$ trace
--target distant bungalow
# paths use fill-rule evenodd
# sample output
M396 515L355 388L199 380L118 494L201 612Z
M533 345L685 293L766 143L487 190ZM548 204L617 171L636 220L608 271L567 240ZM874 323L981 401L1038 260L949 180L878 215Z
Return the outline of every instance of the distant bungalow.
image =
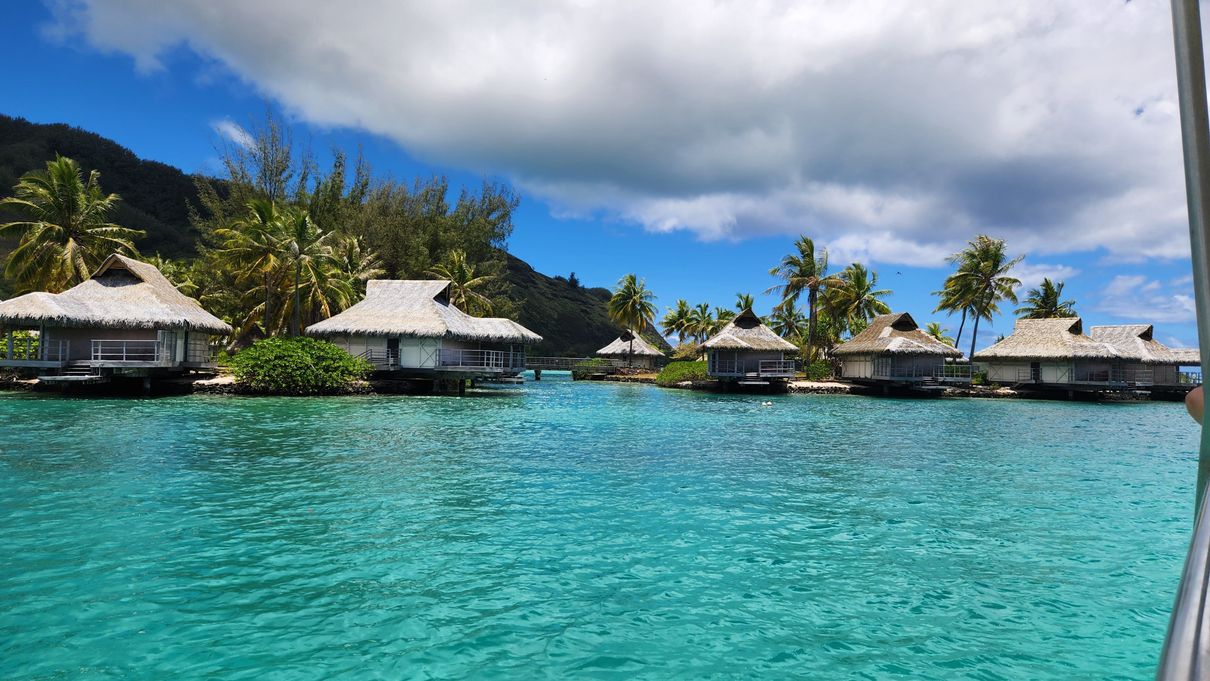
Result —
M1106 343L1117 349L1123 358L1122 367L1123 378L1132 385L1163 391L1187 391L1200 382L1200 373L1193 374L1180 371L1182 366L1200 366L1200 351L1189 348L1170 348L1154 339L1154 326L1149 324L1091 326L1090 337L1094 340Z
M352 355L367 358L377 371L403 378L418 378L440 382L457 381L460 389L465 379L494 379L514 382L525 369L525 345L541 342L542 337L512 320L497 318L477 318L467 314L449 302L448 293L450 282L445 280L370 280L365 299L342 312L307 328L308 335L326 338Z
M0 367L20 367L50 370L39 378L45 382L101 382L113 376L153 377L181 373L194 369L215 369L210 353L211 337L230 335L231 327L202 308L196 301L179 292L154 265L116 254L109 256L89 279L62 293L33 292L0 302L0 325L6 332L0 351ZM16 330L37 330L37 339L13 337Z
M665 358L665 354L632 330L627 330L611 343L596 352L597 356L615 359L628 360L632 366L647 369L655 369L658 362Z
M1127 390L1133 387L1127 365L1137 362L1134 354L1117 349L1114 344L1084 335L1080 318L1050 318L1046 319L1018 319L1012 334L987 348L975 353L974 359L986 365L988 381L1025 387L1065 389L1069 391L1098 392Z
M707 372L709 377L726 382L736 382L742 385L767 385L771 382L780 382L794 377L795 371L794 359L786 359L785 354L798 352L797 347L779 336L765 325L751 310L745 310L732 320L719 332L703 343L707 358Z
M842 362L841 377L863 383L890 385L916 385L926 383L969 383L971 378L969 364L947 364L947 359L959 359L963 357L961 352L922 331L908 312L875 316L868 327L848 341L835 348L831 354Z

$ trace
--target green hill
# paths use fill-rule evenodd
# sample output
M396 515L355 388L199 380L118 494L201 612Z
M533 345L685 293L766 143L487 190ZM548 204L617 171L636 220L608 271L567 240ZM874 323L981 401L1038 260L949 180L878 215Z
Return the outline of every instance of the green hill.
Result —
M36 124L22 119L0 115L0 196L8 196L21 175L31 170L40 169L57 154L74 158L85 171L98 170L101 174L101 185L104 191L119 194L122 198L113 220L123 226L146 231L148 236L137 244L141 252L175 258L192 256L195 252L196 235L190 225L188 207L197 200L196 188L190 176L167 164L139 159L133 152L97 134L63 124Z
M158 253L168 258L188 258L196 253L196 234L189 222L189 207L198 203L193 179L173 166L138 158L133 152L100 135L62 124L37 124L21 119L0 115L0 196L8 195L22 173L43 167L56 153L73 158L86 170L100 170L103 189L123 197L114 222L146 231L148 236L136 244L144 254ZM530 350L531 354L587 356L616 337L619 331L606 316L605 303L611 294L605 288L582 288L560 277L551 277L537 272L524 261L509 255L507 278L520 305L519 321L544 337L544 343ZM649 332L650 340L667 347L665 340ZM8 250L0 244L0 257ZM0 298L5 293L0 281Z

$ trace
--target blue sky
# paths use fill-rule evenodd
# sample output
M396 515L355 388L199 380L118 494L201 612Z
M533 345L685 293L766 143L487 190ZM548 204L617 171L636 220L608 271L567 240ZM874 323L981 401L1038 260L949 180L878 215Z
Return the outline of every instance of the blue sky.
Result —
M39 122L64 122L103 134L143 156L195 172L214 172L219 123L254 124L269 106L320 154L332 147L363 151L377 171L402 178L446 173L455 185L477 186L484 177L511 183L523 195L510 250L545 274L577 274L586 285L610 286L627 271L644 277L663 308L679 298L729 306L739 290L758 294L773 283L767 273L801 231L831 249L835 270L856 258L875 268L894 308L956 328L957 322L930 312L947 269L941 258L981 231L1006 238L1012 252L1028 254L1021 278L1033 283L1046 273L1065 280L1087 324L1156 322L1158 338L1173 344L1196 344L1166 2L1094 8L1090 2L1024 3L1011 9L971 10L968 3L929 15L891 5L884 18L762 3L728 16L728 2L687 22L688 8L627 5L624 11L587 2L559 11L528 8L515 18L457 1L429 11L380 6L373 17L324 14L326 3L229 3L70 0L6 5L0 53L11 66L0 74L4 113ZM1012 328L1005 316L980 330L980 348Z

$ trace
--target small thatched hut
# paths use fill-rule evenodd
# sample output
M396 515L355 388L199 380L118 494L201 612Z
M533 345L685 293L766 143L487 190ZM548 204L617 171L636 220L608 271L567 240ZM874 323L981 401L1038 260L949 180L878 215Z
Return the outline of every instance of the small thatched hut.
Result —
M655 369L657 364L665 359L665 355L639 334L631 330L627 330L612 342L596 352L597 356L616 359L627 360L631 366L647 369Z
M1012 334L990 347L975 353L974 359L986 366L989 381L1001 383L1043 386L1058 386L1070 388L1111 389L1129 387L1124 365L1124 354L1113 345L1084 335L1080 318L1051 318L1047 319L1018 319Z
M772 331L750 310L745 310L703 344L707 358L707 372L710 377L725 380L737 380L741 382L762 381L768 379L781 380L794 377L795 360L786 358L786 353L796 353L798 348Z
M62 370L75 366L115 373L148 375L148 369L175 371L197 368L213 368L210 352L210 337L231 334L231 327L202 308L196 301L179 292L154 265L116 254L109 256L89 279L61 294L34 292L0 302L0 325L6 332L0 355L0 366L45 368ZM38 330L36 343L29 338L14 342L14 330Z
M1181 372L1181 366L1200 366L1200 353L1195 349L1172 349L1154 339L1154 326L1149 324L1093 326L1090 331L1090 337L1094 340L1106 343L1118 350L1123 359L1123 370L1126 380L1133 385L1147 385L1173 387L1187 386L1192 387L1196 381L1192 380L1191 375Z
M365 357L380 371L422 376L444 375L453 378L515 376L525 370L524 345L541 342L540 336L514 321L500 318L475 318L450 303L448 295L449 280L370 280L365 299L342 312L307 328L307 335L323 337L343 348L352 355Z
M969 365L947 365L946 359L962 359L962 352L925 333L908 313L895 313L876 316L868 327L848 341L835 348L831 354L842 362L841 377L873 383L918 383L927 381L970 382Z

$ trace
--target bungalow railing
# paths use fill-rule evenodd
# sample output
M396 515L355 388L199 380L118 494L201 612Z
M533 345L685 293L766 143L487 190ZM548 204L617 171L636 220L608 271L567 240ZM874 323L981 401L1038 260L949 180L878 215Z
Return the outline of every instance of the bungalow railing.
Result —
M97 362L167 363L171 361L171 354L159 340L92 340L91 345L91 360Z
M524 353L507 351L485 350L441 349L438 354L438 364L440 368L462 368L489 369L513 371L524 371L526 364Z
M972 365L968 364L924 365L898 366L876 363L873 377L883 379L933 379L943 381L955 381L970 380L972 376Z
M399 354L398 350L384 349L369 349L359 355L371 364L377 366L399 366Z
M744 360L712 358L708 367L708 372L716 375L731 376L786 377L794 377L796 369L796 364L794 360Z
M67 361L70 355L70 342L66 340L50 340L44 341L37 337L27 336L23 337L11 337L0 343L0 359L12 361L41 361L62 362Z

